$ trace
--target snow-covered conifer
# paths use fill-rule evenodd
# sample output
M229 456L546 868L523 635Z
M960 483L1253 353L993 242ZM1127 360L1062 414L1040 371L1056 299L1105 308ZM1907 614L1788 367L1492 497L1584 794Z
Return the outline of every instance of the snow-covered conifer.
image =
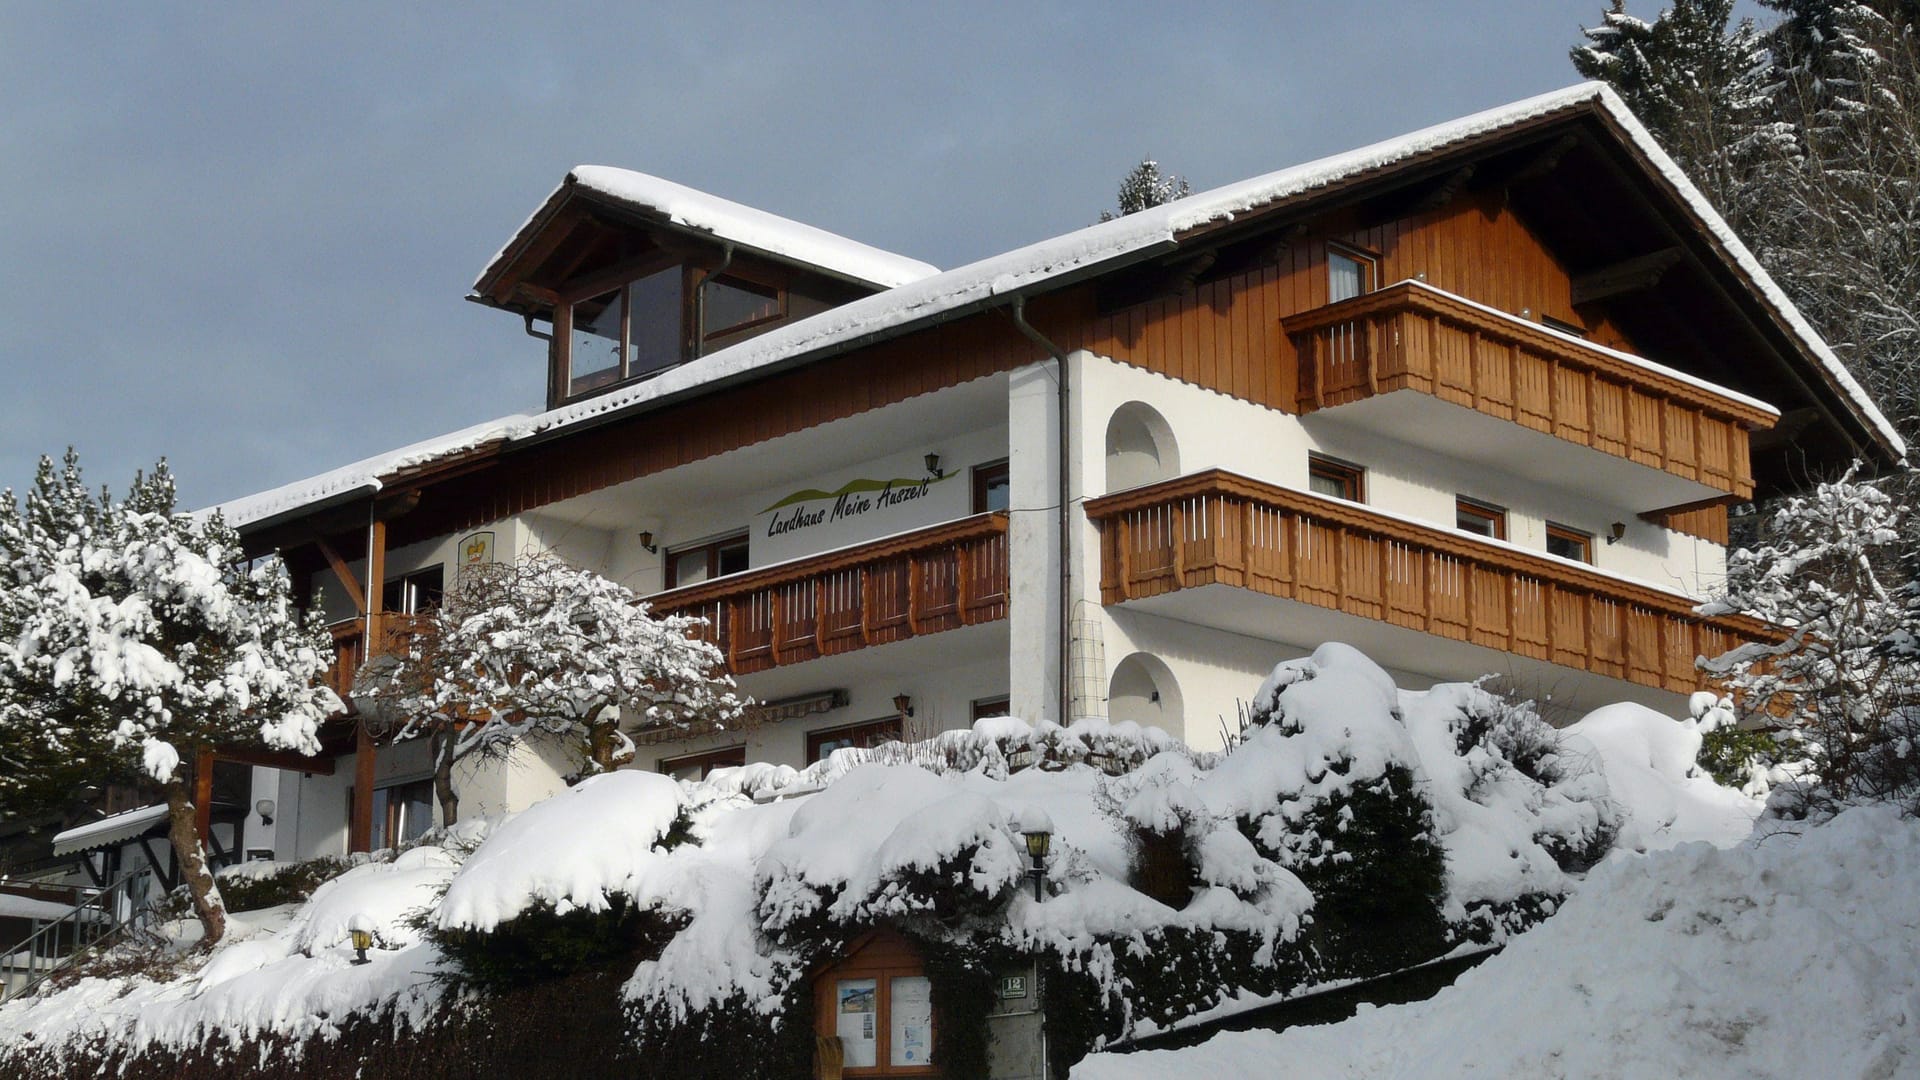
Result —
M1118 212L1102 211L1100 220L1105 222L1173 201L1190 194L1190 186L1184 178L1174 174L1163 174L1156 160L1146 157L1124 177L1118 188Z
M1727 594L1707 607L1710 612L1747 612L1772 622L1785 632L1780 641L1749 643L1704 663L1708 671L1725 677L1739 710L1750 720L1783 724L1795 734L1811 762L1810 782L1784 788L1788 797L1805 805L1829 805L1859 799L1895 801L1920 811L1920 720L1910 706L1920 698L1920 668L1897 647L1912 615L1894 579L1906 507L1872 483L1856 482L1852 470L1839 481L1820 484L1808 495L1785 498L1773 513L1757 548L1737 550L1729 560Z
M340 704L318 681L332 659L323 627L294 608L287 572L276 558L249 563L235 533L216 516L199 519L175 512L174 483L164 461L136 480L124 502L85 488L76 456L70 449L61 466L44 457L22 509L9 489L0 500L0 767L0 805L16 810L86 785L147 782L165 790L174 854L210 946L224 931L225 913L198 835L186 761L211 748L250 744L315 754L317 725Z

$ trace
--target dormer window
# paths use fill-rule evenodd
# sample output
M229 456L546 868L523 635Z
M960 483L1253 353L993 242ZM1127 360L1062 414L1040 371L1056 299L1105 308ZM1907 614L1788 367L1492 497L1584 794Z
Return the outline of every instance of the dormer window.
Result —
M681 267L673 266L571 304L571 330L567 340L569 362L568 396L581 394L657 371L680 362L681 357Z
M730 275L724 275L712 279L706 283L702 297L703 342L710 343L780 318L785 314L784 294L777 288Z
M586 287L595 291L567 305L571 325L563 340L564 394L570 398L651 375L711 351L731 345L782 321L787 315L787 290L733 272L705 279L704 271L680 263L658 269L611 289L599 284ZM692 330L697 318L701 332Z

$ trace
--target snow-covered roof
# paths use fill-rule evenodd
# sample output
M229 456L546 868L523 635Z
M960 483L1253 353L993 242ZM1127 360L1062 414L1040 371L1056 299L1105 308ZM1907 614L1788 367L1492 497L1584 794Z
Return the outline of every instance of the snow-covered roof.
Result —
M1594 105L1606 112L1666 179L1864 419L1898 455L1905 455L1905 443L1858 383L1729 227L1613 91L1603 83L1589 82L1518 101L1357 149L1230 184L902 284L786 325L631 385L531 416L513 416L221 506L230 524L242 526L297 509L350 485L367 488L398 467L417 465L477 445L472 433L490 430L485 439L520 440L664 402L710 385L823 356L932 320L950 318L1041 288L1054 288L1107 268L1143 259L1173 247L1193 230L1232 221L1250 212L1574 107ZM636 177L636 194L671 201L660 184L747 213L760 213L637 173L591 169L592 182L617 186L619 176Z
M608 166L582 165L576 166L502 251L496 254L476 282L476 290L501 267L504 258L572 187L644 213L661 215L673 224L711 235L736 246L887 289L939 273L937 267L764 211L637 171Z
M167 817L168 807L164 804L155 804L115 814L90 823L60 832L53 839L53 854L57 856L71 854L116 843L139 836Z

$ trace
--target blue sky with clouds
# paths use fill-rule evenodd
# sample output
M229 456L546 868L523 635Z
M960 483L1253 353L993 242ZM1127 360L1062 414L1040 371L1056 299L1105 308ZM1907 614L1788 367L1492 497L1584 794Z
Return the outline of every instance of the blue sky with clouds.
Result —
M135 468L167 455L189 506L235 497L443 431L542 404L544 349L510 316L462 301L477 272L574 163L637 168L947 267L1093 222L1130 164L1151 153L1199 190L1577 81L1565 53L1604 0L1323 3L472 5L0 4L0 486L28 483L36 456L77 445L91 480L123 487Z

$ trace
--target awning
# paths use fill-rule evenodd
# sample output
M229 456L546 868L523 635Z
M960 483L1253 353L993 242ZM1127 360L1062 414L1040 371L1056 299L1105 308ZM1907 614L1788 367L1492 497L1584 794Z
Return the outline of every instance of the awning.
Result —
M121 843L141 836L156 824L165 821L168 811L167 804L157 804L126 811L58 833L53 840L53 855L62 856Z

